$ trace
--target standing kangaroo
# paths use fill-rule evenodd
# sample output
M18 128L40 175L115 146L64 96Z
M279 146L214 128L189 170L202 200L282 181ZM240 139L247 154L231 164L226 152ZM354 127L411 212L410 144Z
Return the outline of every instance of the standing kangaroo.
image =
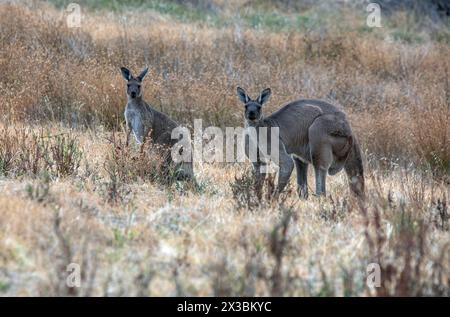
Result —
M315 172L316 186L316 195L326 195L326 174L335 175L344 168L348 176L351 190L359 197L364 197L364 180L362 159L359 145L352 131L345 114L337 107L322 100L308 99L301 99L288 104L267 117L263 116L262 107L268 100L272 91L268 88L262 91L259 97L255 100L249 97L243 88L237 87L238 98L245 104L245 120L246 127L254 127L259 138L256 142L260 142L258 131L260 127L279 127L279 169L277 193L282 191L288 182L295 164L297 172L297 178L299 197L308 198L307 174L308 164L313 164ZM262 182L265 176L259 169L265 164L259 157L253 164L257 180L257 186L262 186ZM250 138L246 138L246 150L250 142L255 142ZM270 137L266 141L270 143Z
M137 143L142 146L149 135L153 143L167 148L171 148L179 140L170 138L173 129L177 128L179 124L166 115L154 109L145 102L142 97L142 89L141 84L148 71L147 67L135 78L127 68L121 66L121 71L123 76L127 82L127 103L124 114L126 122L127 132L126 144L128 145L131 132L133 133ZM179 165L181 178L193 178L192 162L184 162ZM170 154L166 154L166 164L172 164Z

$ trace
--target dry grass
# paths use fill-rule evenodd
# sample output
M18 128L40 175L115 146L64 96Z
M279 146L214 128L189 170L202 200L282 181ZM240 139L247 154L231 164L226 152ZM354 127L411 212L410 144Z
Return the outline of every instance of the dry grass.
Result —
M81 29L67 29L62 15L52 5L36 2L0 4L0 119L0 295L249 295L361 296L378 295L449 295L449 214L448 210L450 151L449 146L450 44L429 39L414 43L388 40L389 28L364 33L353 27L361 23L354 10L341 12L351 18L346 26L308 29L304 31L255 29L238 20L220 27L201 22L184 22L149 10L100 13L86 12ZM299 97L328 98L344 106L366 154L368 200L363 206L352 200L344 174L329 178L329 197L299 201L294 190L283 196L283 203L266 198L262 206L255 202L252 182L243 175L243 165L205 164L195 166L198 183L193 189L177 181L168 182L160 172L158 159L141 155L136 147L124 148L122 128L126 89L118 67L125 65L136 71L147 63L151 71L145 82L145 99L158 108L191 127L194 118L222 127L242 125L242 110L234 91L238 84L255 93L269 85L275 93L266 111L271 112L281 104ZM366 265L379 262L382 270L382 287L371 291L366 285ZM74 261L82 266L82 288L67 288L65 266ZM227 18L232 10L225 1L213 1ZM286 7L271 7L271 1L263 1L262 7L285 11Z
M203 165L196 168L198 180L204 184L202 191L180 191L176 184L166 185L141 177L119 177L116 181L120 199L110 199L111 172L103 165L111 154L111 132L87 131L77 135L85 160L71 177L50 179L43 176L22 178L6 177L1 180L0 252L2 289L5 294L28 295L313 295L374 295L378 294L415 295L448 295L448 257L449 246L448 187L428 174L421 174L413 169L393 168L385 176L370 168L367 187L370 194L367 205L362 208L350 198L344 174L332 178L329 198L311 198L307 201L299 201L294 193L286 197L284 203L268 202L251 210L237 209L231 185L242 172L240 166ZM65 275L60 269L71 262L82 263L85 270L81 289L68 289L63 282ZM380 263L385 287L375 292L365 287L366 267L371 262ZM129 150L139 158L139 149ZM59 127L59 131L69 133L65 128ZM132 159L126 163L135 166Z
M109 128L118 128L123 121L122 111L125 103L124 84L118 69L119 65L128 65L136 71L148 63L151 70L145 85L145 96L156 108L168 113L185 124L192 125L193 119L202 118L205 123L223 127L241 125L242 109L236 100L235 89L237 85L247 87L255 94L268 85L273 89L274 95L267 112L277 109L279 105L299 97L328 98L343 105L350 116L362 143L370 153L389 159L406 157L412 161L448 171L450 163L449 150L450 129L448 125L450 92L448 59L450 47L442 43L428 41L422 44L411 44L380 39L388 33L362 34L355 30L329 30L304 32L263 32L245 28L238 24L218 29L193 23L189 24L164 20L149 14L128 13L125 18L112 14L105 16L86 14L82 29L68 29L64 19L53 8L40 5L34 7L3 5L0 10L3 48L0 57L0 71L5 75L0 80L1 115L6 120L61 121L70 126L91 126L99 123Z

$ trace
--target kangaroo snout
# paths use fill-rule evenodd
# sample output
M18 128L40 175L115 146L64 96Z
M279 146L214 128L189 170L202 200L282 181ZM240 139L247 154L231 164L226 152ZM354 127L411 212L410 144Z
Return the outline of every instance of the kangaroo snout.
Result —
M134 91L130 93L131 98L135 98L136 96L136 91L135 93Z
M258 117L257 116L256 112L252 111L248 113L248 117L250 120L254 120Z

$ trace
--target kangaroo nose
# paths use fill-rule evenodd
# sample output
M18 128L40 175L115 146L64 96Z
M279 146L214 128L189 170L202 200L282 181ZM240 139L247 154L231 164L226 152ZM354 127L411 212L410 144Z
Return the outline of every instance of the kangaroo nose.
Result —
M134 98L136 97L136 92L131 92L131 97Z
M256 114L254 112L250 112L249 115L249 119L254 120L256 118Z

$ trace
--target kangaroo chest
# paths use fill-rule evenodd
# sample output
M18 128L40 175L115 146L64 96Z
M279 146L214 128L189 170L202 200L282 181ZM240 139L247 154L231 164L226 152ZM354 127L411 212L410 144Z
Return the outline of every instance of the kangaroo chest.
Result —
M279 162L279 157L277 157L280 151L285 151L280 138L279 139L279 134L273 134L277 132L269 127L261 126L246 126L246 138L247 156L251 159L258 159L258 161L266 162L270 161L275 162Z
M294 158L294 157L300 160L305 163L311 163L310 147L308 142L308 138L301 137L294 142L287 140L282 140L287 138L284 136L283 131L279 131L278 146L280 156L281 155L286 154ZM275 144L272 144L271 130L267 128L267 136L262 136L259 129L261 127L252 127L246 126L246 132L248 136L247 142L248 142L249 149L253 149L257 148L259 157L267 159L275 154L272 148ZM263 147L265 151L261 151ZM265 145L261 144L265 142Z
M141 125L145 127L152 128L153 122L153 117L151 113L152 112L147 111L147 109L141 109L134 105L130 105L126 107L125 112L125 116L126 120L130 123L132 127L136 126Z

